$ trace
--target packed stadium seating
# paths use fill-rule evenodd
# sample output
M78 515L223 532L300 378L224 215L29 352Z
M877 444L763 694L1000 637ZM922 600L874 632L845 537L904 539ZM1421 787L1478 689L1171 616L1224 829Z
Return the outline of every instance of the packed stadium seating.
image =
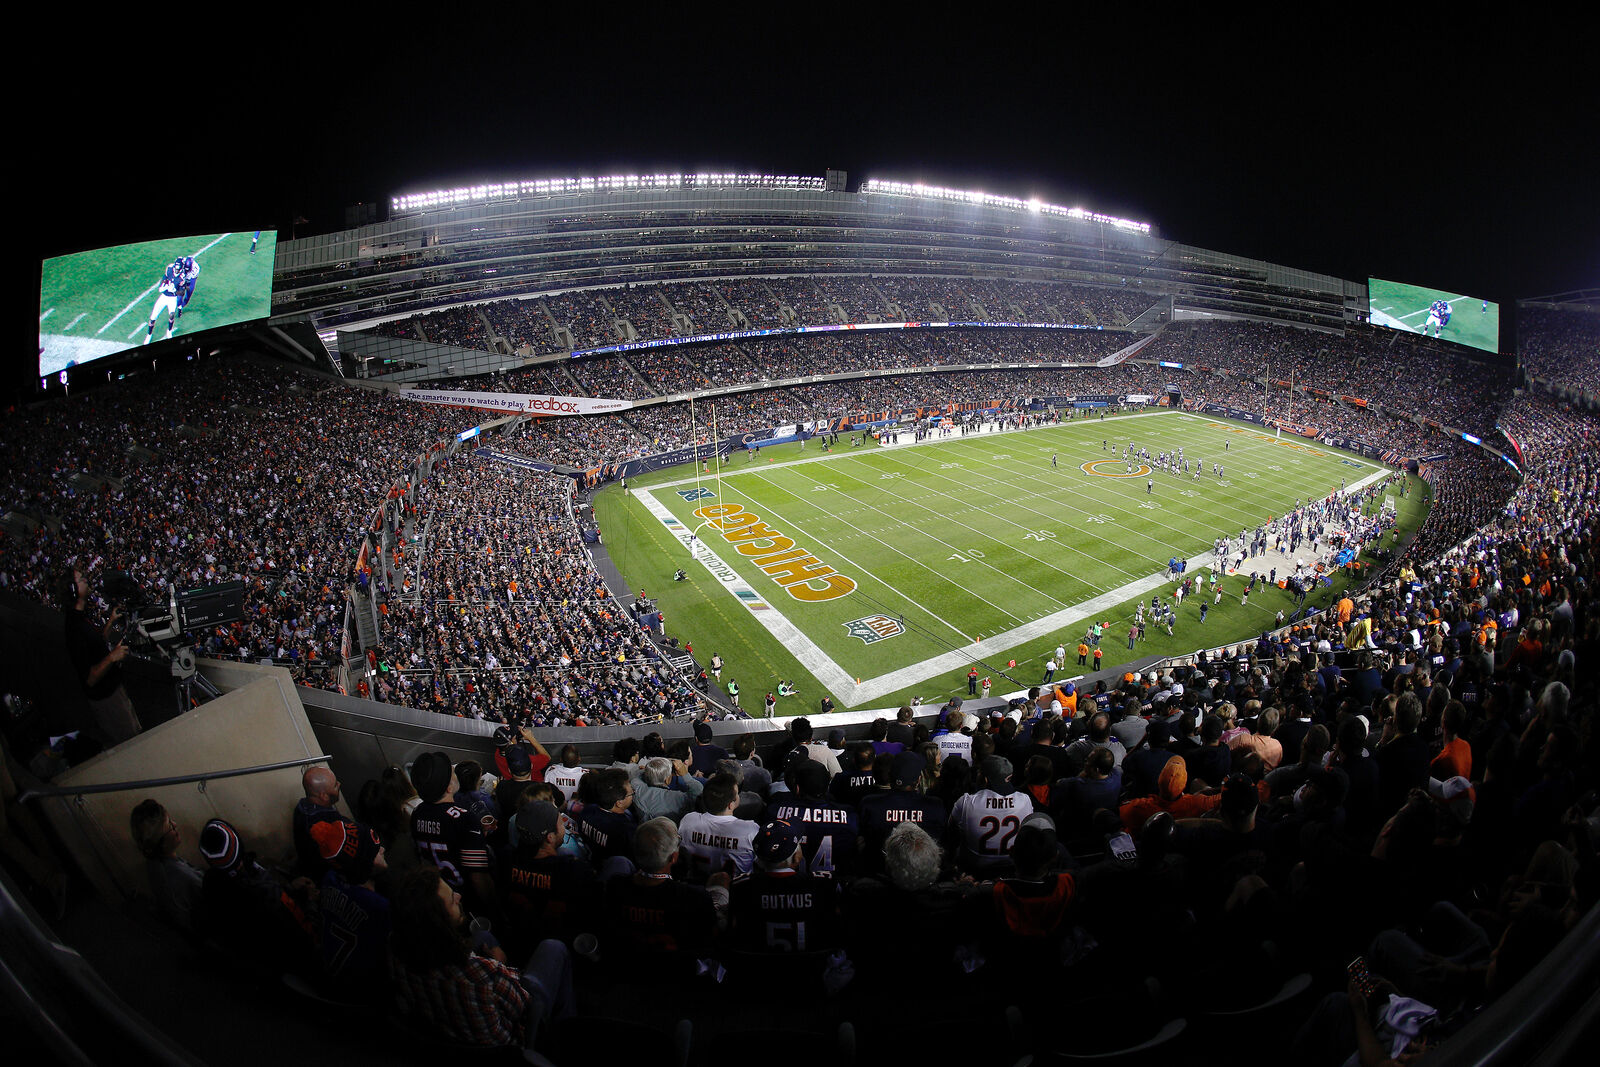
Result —
M1015 1058L1025 1052L1112 1052L1154 1042L1207 1056L1227 1040L1257 1042L1251 1058L1342 1063L1375 1028L1364 994L1346 992L1345 964L1356 955L1402 993L1437 1009L1435 1043L1473 1024L1592 914L1598 890L1595 732L1600 620L1594 413L1539 391L1512 394L1509 372L1385 333L1352 328L1344 337L1255 324L1171 327L1134 361L1107 368L950 371L762 389L764 379L977 363L1091 363L1128 343L1127 335L1000 331L768 339L599 357L459 386L650 398L727 383L753 387L718 400L724 431L752 431L821 414L1051 395L1153 393L1176 377L1189 401L1260 411L1424 462L1434 502L1426 524L1380 581L1311 623L1112 685L1072 720L1050 713L1051 690L996 719L873 725L871 743L831 747L797 722L764 751L631 737L565 792L544 784L497 808L464 779L456 801L490 817L489 886L463 889L514 962L562 941L583 1016L625 1003L636 1020L718 1027L716 1006L783 989L784 1013L822 1025L855 1020L870 1054ZM272 657L309 685L330 685L345 594L378 508L419 455L441 447L457 429L450 413L262 364L203 361L21 414L2 431L15 463L0 508L42 519L30 541L0 540L0 588L46 601L68 563L130 573L143 586L245 579L252 615L203 639L209 656ZM674 707L685 691L637 620L614 606L583 551L566 478L516 474L458 452L415 489L395 587L386 589L380 700L519 726L626 724ZM529 1040L528 1001L550 1008L559 998L530 978L500 1027L470 1025L418 992L462 971L517 986L514 972L480 962L494 939L443 939L465 962L418 964L439 877L417 872L413 800L437 800L446 782L396 769L359 790L358 816L389 848L374 892L395 902L396 986L340 985L311 941L270 959L338 1002L401 997L416 1032L464 1046ZM757 326L779 324L779 305L821 323L834 303L852 317L977 302L1126 320L1141 309L1066 288L1054 297L989 281L794 278L717 284L723 299ZM687 404L657 403L596 419L543 421L506 443L531 458L584 467L685 444ZM581 346L616 343L615 316L658 338L672 332L666 305L643 286L625 299L571 294L542 301ZM1522 344L1549 380L1593 392L1594 324L1553 313L1529 316ZM953 999L972 1033L888 1023ZM463 312L422 318L423 335L473 341L484 320ZM1518 468L1436 426L1492 437L1498 422L1521 448ZM365 881L358 848L332 844L335 895ZM537 743L502 748L513 776L524 759L550 784L556 768ZM672 305L698 321L722 306L703 285ZM212 907L197 933L256 922ZM885 813L910 794L923 814L899 826ZM677 813L664 825L618 815L629 807ZM809 899L775 906L758 897L774 887ZM975 804L1012 814L986 828Z

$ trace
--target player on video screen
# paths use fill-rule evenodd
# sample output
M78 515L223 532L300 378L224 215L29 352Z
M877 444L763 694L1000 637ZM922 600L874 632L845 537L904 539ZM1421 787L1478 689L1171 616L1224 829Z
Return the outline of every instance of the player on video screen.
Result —
M164 339L169 339L173 336L176 319L179 309L179 302L181 260L168 264L157 287L158 291L155 303L150 314L147 329L146 346L151 342L157 321L163 309L167 316L167 327Z
M1431 302L1429 309L1429 313L1422 332L1426 337L1431 326L1434 337L1440 336L1444 327L1448 325L1453 309L1447 301L1441 299Z
M185 256L174 261L179 285L177 297L177 317L180 318L193 296L200 271L200 267L193 256Z

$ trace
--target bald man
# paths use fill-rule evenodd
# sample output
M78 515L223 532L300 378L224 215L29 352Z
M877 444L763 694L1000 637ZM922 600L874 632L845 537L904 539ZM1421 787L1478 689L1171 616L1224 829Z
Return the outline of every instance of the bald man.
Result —
M311 834L311 827L316 823L327 820L342 820L343 816L337 808L340 798L340 783L334 772L328 767L310 766L304 772L302 778L303 798L297 802L293 810L293 837L297 856L296 871L318 881L328 868L327 862L322 858L319 846Z

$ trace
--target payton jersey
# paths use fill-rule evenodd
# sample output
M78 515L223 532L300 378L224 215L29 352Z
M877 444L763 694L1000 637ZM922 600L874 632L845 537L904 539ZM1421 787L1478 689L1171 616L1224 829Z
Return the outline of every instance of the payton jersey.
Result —
M424 863L438 867L446 882L458 889L463 887L467 874L490 871L490 854L481 823L466 807L453 803L426 803L419 804L412 814L411 829L418 857Z
M681 848L688 870L687 880L695 884L704 884L713 873L724 872L737 879L748 875L754 865L753 842L759 827L756 823L731 816L692 812L684 816L680 824Z
M798 834L808 874L828 877L854 873L858 844L858 820L856 814L845 806L826 800L791 797L774 800L767 808L766 822L781 820L789 822Z
M564 766L551 766L546 769L544 775L544 781L554 786L561 791L567 804L571 803L577 792L579 781L588 769L581 766L569 768Z
M950 823L952 831L961 841L963 859L979 870L999 866L1009 861L1011 848L1023 820L1032 814L1034 809L1031 797L1025 792L1000 793L988 788L958 798L951 812Z

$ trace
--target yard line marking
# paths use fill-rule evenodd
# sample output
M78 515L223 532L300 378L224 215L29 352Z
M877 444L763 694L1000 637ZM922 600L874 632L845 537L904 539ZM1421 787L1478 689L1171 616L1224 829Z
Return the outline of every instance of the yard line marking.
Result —
M70 331L88 315L84 312L79 314L67 323L62 332Z
M40 314L39 319L41 323L52 315L57 310L53 307Z
M855 679L841 667L762 595L751 587L708 546L677 518L647 488L636 491L636 496L656 519L664 524L671 535L685 545L692 557L702 564L722 586L822 684L841 702L854 704ZM761 610L756 610L752 604L761 604Z
M109 320L96 332L96 336L102 334L124 315L145 300L159 287L160 279L148 287L119 312ZM224 233L191 255L197 257L231 235L231 233Z
M879 576L874 571L857 563L842 553L833 548L828 540L821 538L814 538L819 543L864 575L869 576L902 597L909 604L914 605L962 637L964 641L971 642L973 637L926 608L921 599L908 596L893 585ZM944 578L941 572L873 534L847 522L846 524L911 562ZM760 506L781 520L788 527L803 530L805 524L792 518L786 518L769 503L764 503ZM979 595L978 598L1002 614L1020 622L1020 617ZM781 490L784 488L763 475L761 480ZM895 527L890 529L900 529L909 524L904 524L900 527ZM1022 585L1026 587L1025 583L1018 582Z

